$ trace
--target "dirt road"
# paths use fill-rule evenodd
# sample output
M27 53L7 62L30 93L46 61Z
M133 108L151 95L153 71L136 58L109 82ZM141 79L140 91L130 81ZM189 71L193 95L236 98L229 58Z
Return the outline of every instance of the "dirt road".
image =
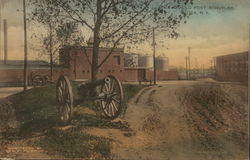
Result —
M214 82L201 81L197 82L181 82L174 84L165 84L161 86L156 86L144 89L130 102L125 117L121 120L128 123L132 130L129 134L116 129L104 129L94 128L89 130L89 133L110 138L113 142L113 147L112 151L115 159L127 159L172 160L246 160L248 151L247 144L248 138L247 125L247 86L231 84L219 84Z

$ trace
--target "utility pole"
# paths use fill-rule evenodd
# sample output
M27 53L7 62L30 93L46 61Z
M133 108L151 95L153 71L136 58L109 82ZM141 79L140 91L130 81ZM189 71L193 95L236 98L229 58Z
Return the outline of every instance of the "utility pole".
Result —
M188 59L189 71L189 75L188 76L190 80L191 74L191 55L190 57L191 52L190 54L191 48L189 46L188 51Z
M216 57L213 57L214 65L214 71L216 68Z
M155 28L153 28L153 65L154 79L154 85L156 85L156 68L155 55L155 49L156 51L155 46L156 46L155 37Z
M188 56L185 57L186 61L186 79L188 80L189 79L188 74Z
M8 30L7 21L5 18L3 22L5 23L3 23L4 25L3 29L4 27L4 64L6 65L7 64L8 54Z
M213 69L213 59L211 59L211 72Z
M1 32L2 30L2 10L3 6L2 8L2 2L0 2L0 61L1 59L1 55L2 51L1 53L2 49L2 38L1 40L2 36Z
M26 16L26 5L25 0L23 0L23 9L24 15L23 13L24 17L24 91L27 90L28 83L27 70L27 58L28 60L27 53L28 55L27 51L28 53L27 48L27 31Z
M202 72L203 78L205 78L204 69L204 63L202 66Z
M3 5L1 1L0 3L0 59L1 61L2 49L2 33L1 35L2 31L2 13Z

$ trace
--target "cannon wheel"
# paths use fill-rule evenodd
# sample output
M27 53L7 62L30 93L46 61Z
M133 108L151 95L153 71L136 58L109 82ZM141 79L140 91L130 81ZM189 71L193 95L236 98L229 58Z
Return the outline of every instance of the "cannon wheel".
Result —
M57 82L56 91L56 95L57 101L59 104L58 109L60 116L61 120L64 122L69 122L71 119L73 108L73 96L72 87L68 78L68 77L61 75L58 80Z
M111 75L110 75L106 77L107 79L103 85L102 84L101 90L105 95L103 99L101 101L101 107L104 113L108 118L113 119L117 117L120 113L123 105L123 101L124 95L122 86L119 80L113 76Z

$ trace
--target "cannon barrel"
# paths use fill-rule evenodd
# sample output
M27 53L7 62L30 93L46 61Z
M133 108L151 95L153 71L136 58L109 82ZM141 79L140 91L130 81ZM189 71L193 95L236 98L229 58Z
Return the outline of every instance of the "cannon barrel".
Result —
M105 77L105 78L98 80L97 80L93 82L88 82L84 85L88 86L86 87L90 89L92 88L95 88L97 86L105 84L103 83L107 83L111 80L110 79L109 77Z
M80 84L77 88L77 96L75 96L75 103L77 104L82 102L84 98L95 97L96 95L96 87L99 86L106 84L104 83L108 83L110 82L110 78L109 77L105 77L105 78L98 80L97 80L93 82L89 82L82 84Z

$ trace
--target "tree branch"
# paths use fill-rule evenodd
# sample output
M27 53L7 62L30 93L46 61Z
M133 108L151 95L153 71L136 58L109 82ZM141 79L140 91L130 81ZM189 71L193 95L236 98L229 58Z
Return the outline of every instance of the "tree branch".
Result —
M146 10L144 9L148 9L147 8L151 3L153 0L150 0L145 6L145 7L138 12L126 22L123 24L116 30L110 34L105 37L101 38L101 42L102 41L106 39L111 37L122 29L128 24L132 21L139 15L144 11Z
M71 17L71 19L81 23L84 24L93 31L94 30L92 26L88 24L86 20L82 19L82 17L74 10L69 7L68 9L66 8L62 5L59 4L61 3L56 0L57 4ZM71 11L80 19L77 19L69 12Z

